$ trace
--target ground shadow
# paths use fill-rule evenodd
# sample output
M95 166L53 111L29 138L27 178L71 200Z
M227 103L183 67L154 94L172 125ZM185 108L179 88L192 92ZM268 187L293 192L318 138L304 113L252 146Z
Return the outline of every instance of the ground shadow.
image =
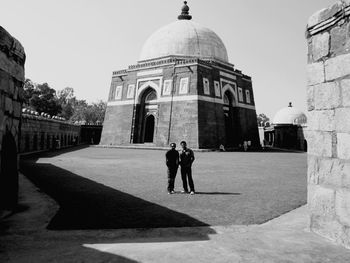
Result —
M178 227L208 226L209 225L185 214L177 212L123 192L77 175L71 172L48 163L35 163L36 159L27 159L21 161L21 172L43 191L56 200L61 207L48 226L49 229L61 230L66 229L109 229L132 228L155 228Z
M196 195L241 195L241 193L237 193L223 192L196 192Z
M85 148L89 148L91 146L87 144L81 144L77 146L70 146L65 148L54 150L44 151L25 153L20 153L20 158L23 159L33 159L41 157L50 158L63 154L80 150Z

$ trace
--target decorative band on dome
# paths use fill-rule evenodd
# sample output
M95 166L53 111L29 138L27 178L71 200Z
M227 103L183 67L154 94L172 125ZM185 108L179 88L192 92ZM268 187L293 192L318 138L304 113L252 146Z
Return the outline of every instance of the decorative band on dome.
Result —
M190 16L189 13L189 6L187 5L187 1L184 1L184 4L181 10L181 14L178 17L179 20L191 20L192 18L191 14Z

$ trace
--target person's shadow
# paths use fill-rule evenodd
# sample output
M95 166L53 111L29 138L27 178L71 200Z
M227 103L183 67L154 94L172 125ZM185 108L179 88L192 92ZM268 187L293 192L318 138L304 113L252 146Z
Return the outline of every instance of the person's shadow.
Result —
M241 195L241 193L237 193L223 192L196 192L196 195Z

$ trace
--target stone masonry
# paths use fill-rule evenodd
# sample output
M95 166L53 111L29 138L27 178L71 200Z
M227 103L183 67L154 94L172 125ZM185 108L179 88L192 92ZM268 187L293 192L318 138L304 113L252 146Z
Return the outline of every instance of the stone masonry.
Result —
M21 131L19 152L22 153L44 151L62 148L77 145L81 142L81 126L70 123L66 121L57 120L46 118L41 116L37 116L26 113L23 113L21 120Z
M309 19L307 29L308 53L308 64L307 68L308 74L307 99L308 111L308 127L307 136L309 144L308 157L308 203L310 211L310 227L312 231L350 249L350 0L344 0L316 13Z
M16 206L17 200L18 183L17 164L17 151L19 142L21 111L21 105L22 101L21 96L24 79L24 73L25 53L22 45L3 28L0 25L0 148L1 152L0 165L0 209L4 209L11 210Z

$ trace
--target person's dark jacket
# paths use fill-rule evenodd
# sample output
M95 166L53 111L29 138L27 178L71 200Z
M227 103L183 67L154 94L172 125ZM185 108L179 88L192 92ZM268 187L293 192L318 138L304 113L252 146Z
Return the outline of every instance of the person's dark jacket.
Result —
M180 164L182 168L189 167L191 167L193 162L195 159L194 154L192 150L188 148L185 148L187 149L181 151L180 156Z
M179 152L176 150L170 149L172 150L167 151L166 156L166 164L169 169L177 169L179 165Z

